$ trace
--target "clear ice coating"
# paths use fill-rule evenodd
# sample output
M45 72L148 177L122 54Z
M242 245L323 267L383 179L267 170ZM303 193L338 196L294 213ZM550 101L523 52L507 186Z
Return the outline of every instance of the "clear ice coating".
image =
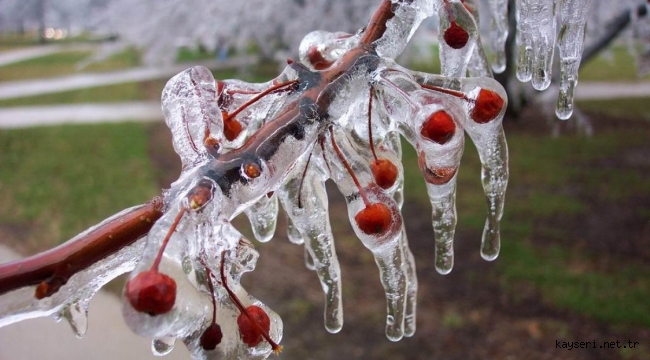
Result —
M526 82L532 80L533 87L538 90L544 90L550 85L551 80L556 31L556 0L522 0L516 2L517 30L517 76L520 81Z
M508 0L488 0L488 6L491 17L490 26L490 42L489 42L491 49L494 54L494 60L492 63L492 68L495 73L500 73L504 71L506 67L506 57L505 46L508 33Z
M591 2L591 0L562 0L560 3L560 27L558 37L558 50L560 58L560 91L556 108L556 114L558 118L565 120L571 117L573 110L573 99L578 80L578 72L581 60L584 44L584 40L586 28L586 19Z
M415 148L432 208L433 244L436 270L443 275L451 272L454 262L453 242L456 223L456 181L466 133L475 144L482 164L481 177L487 204L487 218L480 245L481 257L493 261L499 253L501 220L508 177L508 150L501 122L508 104L505 90L492 76L478 31L478 0L391 0L380 5L394 12L373 44L364 43L372 30L370 26L353 34L316 31L307 35L300 44L299 62L289 61L282 74L265 83L248 83L238 80L215 80L208 69L196 66L173 77L162 92L162 110L182 165L181 175L164 194L164 213L144 238L71 277L53 296L35 301L33 286L0 294L0 326L40 315L66 319L79 337L86 333L88 300L107 282L121 274L132 271L124 291L123 314L132 331L152 339L152 351L160 356L169 352L179 338L196 359L263 359L279 349L283 326L281 317L241 287L241 275L254 270L259 253L229 221L242 212L248 216L256 240L263 242L273 239L280 205L288 216L288 235L290 242L304 246L306 268L316 272L324 294L324 325L334 334L343 328L342 277L329 218L329 203L324 182L332 178L346 200L350 223L358 238L375 258L386 299L386 335L393 342L414 334L416 327L416 300L418 286L413 255L409 247L400 208L404 201L404 170L401 163L401 135ZM557 116L570 117L589 0L518 0L516 6L518 55L517 76L522 80L531 80L536 88L545 88L550 81L556 24L560 24L558 40L562 82ZM437 13L440 24L441 75L411 71L394 62L422 20ZM491 47L498 60L491 65L495 71L503 70L503 43L507 34L505 0L490 0ZM157 295L147 295L147 281L154 282ZM117 219L133 210L129 209L106 220Z
M531 81L533 87L538 90L544 90L549 87L553 78L552 73L554 52L557 44L560 61L560 81L559 92L556 109L556 116L560 119L567 120L573 112L573 99L578 80L578 73L585 41L586 22L591 8L592 0L517 0L515 8L517 24L516 43L516 74L518 79L523 82Z
M474 18L468 9L459 1L450 1L444 0L438 10L439 24L439 53L441 65L441 74L445 76L454 77L464 77L471 57L472 57L478 36L477 24Z

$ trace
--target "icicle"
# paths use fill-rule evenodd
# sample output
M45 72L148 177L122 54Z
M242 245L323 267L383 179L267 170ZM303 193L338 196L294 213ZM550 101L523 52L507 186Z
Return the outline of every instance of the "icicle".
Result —
M314 260L309 252L308 248L306 247L304 247L304 257L305 267L309 270L314 271L316 270L316 266L315 265Z
M293 223L293 222L289 216L287 216L287 235L289 240L293 243L297 245L301 245L304 244L304 240L302 236Z
M64 308L61 315L65 318L78 338L82 338L85 334L87 330L88 326L88 316L87 303L75 302Z
M531 0L519 0L515 2L516 10L516 22L517 26L516 33L516 55L516 74L519 81L523 82L527 82L531 80L533 75L533 53L531 21L531 11L530 4Z
M578 80L578 72L581 60L584 43L584 37L586 29L586 20L591 2L591 0L562 0L561 3L560 13L561 25L558 37L558 47L560 58L560 91L556 108L556 115L561 119L565 120L569 118L573 111L573 99L574 93Z
M506 62L505 45L508 34L508 0L488 0L489 7L491 15L491 24L490 42L491 48L495 55L494 61L492 63L492 68L495 73L500 73L504 71L506 66Z
M266 242L272 239L277 225L278 205L277 197L273 194L267 194L267 196L263 196L254 204L246 209L245 213L249 219L255 238L261 242Z
M414 117L413 127L416 131L415 143L419 156L419 165L427 184L427 189L432 207L432 225L434 229L436 256L435 265L438 272L442 274L448 274L453 268L453 241L456 224L456 208L455 204L456 176L464 148L464 139L463 124L465 115L461 107L455 104L457 99L444 95L434 94L429 91L420 90L413 93L413 97L423 104Z
M395 202L385 191L371 181L372 177L366 161L357 154L346 135L338 130L333 130L329 139L336 139L327 142L327 155L333 179L346 199L348 206L348 216L357 236L362 242L374 255L380 274L380 278L385 291L387 301L386 336L393 341L397 341L404 336L404 327L407 285L406 275L402 270L404 263L404 255L401 249L402 235L402 218ZM383 225L378 228L374 224L368 228L362 228L358 217L365 213L373 220L381 220ZM374 212L371 204L382 204L377 206L385 210ZM364 187L361 191L357 184ZM362 215L361 220L366 220Z
M404 336L411 337L415 334L416 328L416 317L417 301L418 283L416 271L416 267L414 257L409 247L405 228L403 226L402 231L402 237L400 243L400 248L404 257L404 270L406 277L406 286L407 284L404 324Z
M505 90L495 80L485 78L467 80L464 85L465 90L471 98L475 99L473 105L468 108L468 119L465 126L465 130L470 136L478 151L482 166L481 178L488 206L488 214L482 237L481 248L481 256L486 260L494 260L498 255L500 247L500 228L499 223L502 216L508 177L508 151L502 124L502 120L507 106ZM481 122L479 114L487 114L487 102L500 101L500 110L488 122Z
M481 36L476 37L476 46L474 47L474 51L470 59L468 66L468 72L470 77L493 77L492 70L484 50ZM479 6L477 0L464 0L463 3L465 7L471 14L474 18L478 29L480 29Z
M176 341L176 337L163 337L165 338L160 338L152 340L152 345L151 349L153 354L157 356L164 356L170 353L173 349Z
M527 46L530 46L530 51L531 59L523 59L519 66L523 65L521 77L525 79L527 75L526 70L527 62L531 63L532 86L536 89L541 91L549 87L551 82L556 32L556 14L557 0L528 0L521 3L521 14L528 14L522 21L523 25L527 31L523 35L525 39L524 43L526 47L524 50L524 56L528 55L528 50Z
M478 35L477 26L473 17L460 1L449 1L445 0L441 8L438 12L440 24L439 40L441 68L441 73L443 76L456 77L464 77L465 75L470 58L472 56Z
M332 333L336 333L340 331L343 325L343 313L341 293L341 271L336 253L332 231L330 226L328 210L328 201L324 182L328 177L322 160L318 154L313 154L297 164L289 181L278 191L281 201L295 229L305 241L305 258L306 266L316 271L325 295L324 325L327 330Z

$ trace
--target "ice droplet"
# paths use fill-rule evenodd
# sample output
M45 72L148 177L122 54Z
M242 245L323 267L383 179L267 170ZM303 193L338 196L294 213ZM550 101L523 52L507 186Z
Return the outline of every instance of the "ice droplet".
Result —
M173 349L176 341L176 337L164 337L152 340L152 345L151 349L153 354L157 356L164 356L170 353Z
M507 14L508 8L508 0L488 0L488 3L491 16L490 44L491 48L495 55L492 64L492 68L495 73L500 73L504 71L506 67L506 60L505 45L508 34L508 18Z
M267 193L267 196L263 196L254 204L245 210L245 212L250 221L253 232L256 239L261 242L266 242L270 241L275 233L277 223L278 207L277 195L273 194L269 197Z
M573 111L573 99L574 93L578 80L578 72L581 60L584 44L584 40L586 28L586 19L591 4L591 0L561 0L560 11L560 29L558 37L558 49L560 57L560 90L556 110L556 114L558 118L566 120L570 117Z
M62 315L67 321L70 325L73 331L77 337L82 338L86 333L88 326L88 314L87 305L83 304L80 302L76 302L66 307L62 310Z

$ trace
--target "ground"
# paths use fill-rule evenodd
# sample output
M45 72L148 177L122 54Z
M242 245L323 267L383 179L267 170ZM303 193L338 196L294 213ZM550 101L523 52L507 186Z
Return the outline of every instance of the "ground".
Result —
M529 221L532 230L523 238L517 238L516 224L504 223L503 255L494 262L486 262L479 257L480 227L467 228L462 212L472 211L463 206L464 178L460 179L458 212L461 217L456 236L456 266L450 275L437 275L433 265L433 236L428 215L428 204L408 199L403 210L411 248L416 258L419 282L418 307L418 329L414 337L392 344L383 334L385 303L372 256L354 236L348 222L344 201L334 189L330 189L332 223L343 273L345 325L341 333L333 335L326 332L322 324L322 294L315 274L304 267L303 248L289 243L285 235L285 220L281 219L276 238L269 243L258 245L261 255L256 271L244 277L244 284L250 291L280 314L284 322L284 359L627 359L646 359L650 353L650 326L619 319L602 320L562 303L562 298L547 294L547 288L531 279L508 276L508 267L517 265L517 243L522 242L541 252L559 246L568 254L589 254L589 257L569 256L567 273L581 275L592 271L597 274L614 273L629 264L639 263L647 268L650 257L650 197L645 193L614 199L603 193L590 193L603 179L591 183L577 176L555 186L569 204L580 204L581 211L571 211L571 205L559 204L558 208L569 207L563 212L539 209L541 213ZM571 123L561 124L561 139L552 140L546 123L532 112L506 123L514 168L521 159L532 155L517 153L530 137L546 138L560 148L571 142L584 142L596 147L603 138L622 136L628 144L613 152L603 149L603 154L580 154L580 144L563 158L540 160L539 165L568 162L588 175L592 166L604 171L618 172L617 177L650 179L650 143L635 141L632 134L639 133L647 139L650 123L641 119L620 119L589 113L593 121L595 137L588 139L574 135ZM169 145L168 130L161 124L151 129L152 158L159 170L161 187L175 178L178 165L176 157ZM508 194L516 209L506 208L505 221L517 221L518 198L530 193L527 176L538 176L513 168ZM575 342L596 342L596 349L557 349L557 341ZM603 343L618 340L621 349L600 349ZM468 178L478 178L477 168L467 168ZM606 293L616 289L604 287L595 291ZM240 219L239 228L247 227L247 219ZM640 342L631 350L627 340ZM542 149L537 149L539 156L549 156ZM637 280L614 278L615 282ZM641 306L648 306L647 300L641 300ZM627 318L617 310L618 317ZM536 206L526 201L528 208Z

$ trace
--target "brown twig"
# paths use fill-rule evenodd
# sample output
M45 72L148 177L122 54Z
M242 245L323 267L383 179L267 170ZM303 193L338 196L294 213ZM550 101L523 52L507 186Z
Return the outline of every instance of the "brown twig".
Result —
M162 214L163 203L161 197L157 197L145 204L135 207L131 211L100 225L81 237L74 239L48 251L23 259L0 265L0 294L5 293L26 286L39 284L35 296L40 299L52 295L63 285L68 281L71 276L132 243L139 238L147 234L153 224Z

